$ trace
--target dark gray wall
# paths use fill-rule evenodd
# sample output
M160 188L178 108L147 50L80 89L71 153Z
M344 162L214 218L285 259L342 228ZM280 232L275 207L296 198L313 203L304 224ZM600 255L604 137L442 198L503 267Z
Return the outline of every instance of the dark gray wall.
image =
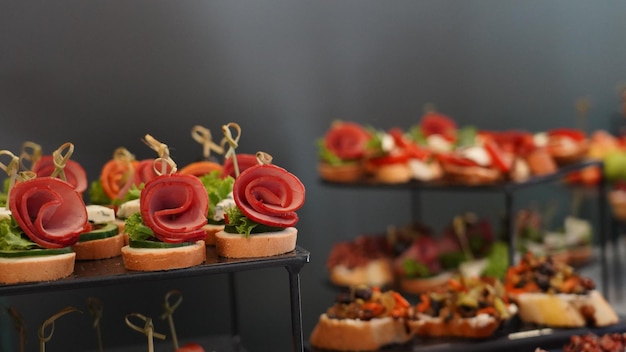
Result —
M200 156L200 147L188 137L192 126L199 123L218 133L220 126L233 120L243 127L240 152L263 150L273 154L275 162L297 174L307 187L307 203L300 213L299 244L311 251L311 262L301 271L305 338L336 293L326 283L325 258L333 243L363 233L379 233L390 224L404 224L411 219L410 196L404 192L339 190L321 187L316 176L316 139L323 135L333 119L353 120L381 128L408 127L417 122L425 103L434 103L462 125L473 124L486 129L524 128L533 131L576 124L575 101L586 96L592 103L587 129L608 128L619 109L618 87L626 81L626 2L569 0L551 1L362 1L30 1L0 1L0 148L17 152L24 140L39 142L48 153L68 140L76 145L75 159L84 165L92 179L117 146L125 146L140 158L153 156L140 140L147 132L171 146L174 159L182 166ZM110 347L142 343L144 338L123 327L122 315L135 310L158 316L161 297L170 288L181 288L186 294L177 321L181 338L228 330L230 319L223 307L227 301L225 277L183 280L5 298L0 302L23 310L29 330L29 350L37 350L36 328L45 317L68 304L81 306L88 295L98 296L105 301L105 343ZM251 351L286 351L290 346L287 274L283 269L243 273L237 277L244 345ZM458 212L468 210L499 217L502 201L497 195L459 195L426 193L421 199L423 218L437 228ZM87 315L75 315L59 321L50 350L85 350L94 345ZM10 350L12 332L5 315L0 314L1 347Z

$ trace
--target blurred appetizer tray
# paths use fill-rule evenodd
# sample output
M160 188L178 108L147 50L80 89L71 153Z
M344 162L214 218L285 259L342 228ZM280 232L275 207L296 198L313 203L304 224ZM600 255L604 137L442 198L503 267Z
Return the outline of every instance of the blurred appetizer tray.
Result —
M554 352L561 351L563 346L567 344L572 336L593 333L597 335L602 335L608 333L621 333L626 332L626 321L623 317L618 324L605 327L595 327L564 329L536 328L528 327L513 332L501 334L489 339L477 340L454 338L425 338L417 337L407 344L384 347L379 351L394 352L422 352L431 351L450 352L454 351L473 352L505 351L510 352L533 352L538 348ZM307 344L306 351L311 352L323 352L324 350L316 349Z
M513 191L522 188L561 180L565 176L569 173L593 166L602 166L603 162L599 160L588 159L577 163L561 166L557 172L549 174L536 176L532 176L522 181L503 181L490 184L476 185L466 185L454 182L449 182L445 180L423 181L414 180L403 183L382 183L372 179L363 178L363 180L352 182L336 182L321 180L322 184L333 186L345 187L364 188L372 187L388 189L430 189L480 191L494 191L498 192L507 191Z
M4 285L0 283L0 296L80 288L104 286L114 284L121 284L140 281L171 279L187 277L194 277L274 267L285 267L291 272L297 273L304 265L310 261L310 252L300 247L296 247L294 251L281 255L263 258L237 259L223 258L218 256L214 247L207 247L207 261L200 265L190 268L150 272L130 271L125 268L121 256L108 259L89 261L76 261L74 273L69 277L53 281Z
M476 185L466 185L445 180L423 181L414 180L403 183L390 184L382 183L372 179L365 179L354 182L333 182L320 179L321 184L333 187L339 187L349 189L380 189L414 191L423 191L498 192L505 195L504 214L506 219L504 232L508 234L509 248L509 261L512 266L515 259L515 243L513 207L514 192L534 186L557 182L564 182L566 175L589 167L596 166L603 170L603 160L588 159L578 162L562 166L554 173L530 177L522 181L503 181L490 184ZM605 221L599 221L597 234L600 247L600 259L602 283L602 292L608 292L609 270L606 252L608 239L612 242L612 248L616 251L617 232L614 228L614 222L607 221L607 209L606 180L602 171L600 180L595 187L590 187L571 184L570 186L586 192L594 193L597 199L598 219L605 219ZM420 217L415 214L420 212L419 202L413 199L412 203L414 221ZM621 288L621 279L616 271L614 279L618 284ZM621 265L618 254L614 253L616 265Z

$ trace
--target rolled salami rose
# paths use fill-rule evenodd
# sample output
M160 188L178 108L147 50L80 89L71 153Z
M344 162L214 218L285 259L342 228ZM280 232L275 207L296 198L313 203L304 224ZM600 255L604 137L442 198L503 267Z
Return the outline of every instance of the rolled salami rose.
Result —
M70 183L51 177L41 177L17 183L11 191L9 202L9 206L12 214L20 227L32 241L46 248L60 248L72 245L77 242L80 234L89 228L87 212L83 199Z
M298 215L294 212L303 206L305 198L305 188L301 181L294 175L282 168L271 164L252 166L242 172L236 180L233 187L233 197L237 206L245 216L256 222L269 226L280 227L294 226L298 221Z
M197 177L190 175L173 174L158 176L147 183L141 193L141 215L145 224L152 229L156 237L162 241L170 243L187 242L194 242L205 238L203 226L207 223L208 199L205 188Z

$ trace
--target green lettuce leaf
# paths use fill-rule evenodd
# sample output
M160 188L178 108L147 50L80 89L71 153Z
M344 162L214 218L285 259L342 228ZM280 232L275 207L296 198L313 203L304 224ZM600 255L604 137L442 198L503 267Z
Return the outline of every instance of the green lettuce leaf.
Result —
M404 271L406 276L410 278L425 278L429 277L433 275L430 271L427 266L411 258L407 258L402 262Z
M317 140L318 152L318 159L328 164L333 166L337 166L345 164L345 161L340 158L326 147L325 143L323 138Z
M476 127L472 126L466 126L461 128L457 132L457 138L456 147L461 147L472 146L476 144L476 138L478 131Z
M40 248L40 246L30 240L18 225L14 218L5 218L0 220L0 250L23 250L36 248Z
M128 217L125 222L124 231L129 235L129 239L136 241L144 240L148 240L154 238L154 232L148 226L144 225L142 217L140 212L137 212Z
M419 124L412 126L409 131L408 136L410 139L419 145L423 146L427 145L427 140Z
M96 205L108 205L112 204L112 200L108 197L103 188L100 180L95 180L91 182L88 194L89 194L89 203Z
M230 176L222 179L220 171L215 170L206 175L199 177L200 180L206 189L209 199L209 207L207 217L209 220L214 222L213 218L215 210L215 206L221 201L229 196L232 191L234 182L234 178Z
M509 255L508 244L502 241L498 241L493 244L487 257L488 263L486 267L483 272L484 276L502 279L504 278L508 269L509 265Z
M244 235L246 238L252 234L270 232L282 231L284 228L265 225L254 221L245 216L238 207L234 206L225 210L227 220L227 224L225 227L225 231L229 233L235 233Z
M144 183L142 183L138 186L137 186L133 184L128 191L124 197L124 198L120 204L123 203L140 198L141 192L144 187Z

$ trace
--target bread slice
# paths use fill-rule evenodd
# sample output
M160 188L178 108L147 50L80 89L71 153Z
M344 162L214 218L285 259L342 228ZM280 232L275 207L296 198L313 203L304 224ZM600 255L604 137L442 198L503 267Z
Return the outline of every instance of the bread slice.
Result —
M519 308L519 316L523 322L533 323L550 327L561 327L566 328L583 327L588 325L593 326L608 326L617 323L619 319L615 311L608 303L599 291L595 290L583 295L572 294L522 293L513 297Z
M408 320L408 324L412 333L418 336L437 337L454 337L477 338L484 338L491 337L494 333L501 325L501 321L490 315L486 314L480 314L471 318L465 318L451 319L447 321L440 317L431 317L425 315L419 319Z
M120 234L107 238L78 242L72 246L72 248L76 254L76 260L93 260L110 258L120 256L121 254L121 249L125 244L125 236L120 233Z
M341 264L335 266L330 269L330 279L333 284L340 286L358 286L362 285L383 287L392 284L394 280L394 276L390 262L388 259L375 259L364 265L351 268Z
M216 233L216 246L217 254L222 257L235 258L245 258L266 257L283 254L294 250L296 245L297 235L297 229L294 227L288 227L281 231L252 234L247 237L241 234L235 234L222 231Z
M382 183L389 184L396 184L409 182L413 177L412 171L407 163L394 163L390 164L379 165L372 168L372 172L376 180Z
M202 228L205 230L206 234L205 240L205 245L210 246L214 246L216 242L215 235L217 232L225 230L224 229L224 225L207 224Z
M374 351L379 349L384 346L394 344L402 344L408 342L412 337L405 324L404 319L395 319L391 317L375 318L370 320L344 319L333 319L324 313L320 317L310 336L310 342L313 347L323 349L342 351Z
M136 248L128 246L124 246L121 250L125 268L129 270L140 271L159 271L186 268L199 265L206 261L206 249L204 241L201 240L191 245L171 248Z
M399 287L401 292L412 294L417 294L429 291L438 288L446 286L451 278L453 277L453 273L448 271L443 272L434 276L426 278L399 278Z
M73 274L76 254L73 252L54 255L36 256L13 258L0 258L0 284L6 284L48 281L57 280L69 276Z
M360 162L348 163L341 165L336 166L332 165L322 162L318 163L318 173L322 179L327 181L334 182L355 182L363 179L365 173L363 165Z

